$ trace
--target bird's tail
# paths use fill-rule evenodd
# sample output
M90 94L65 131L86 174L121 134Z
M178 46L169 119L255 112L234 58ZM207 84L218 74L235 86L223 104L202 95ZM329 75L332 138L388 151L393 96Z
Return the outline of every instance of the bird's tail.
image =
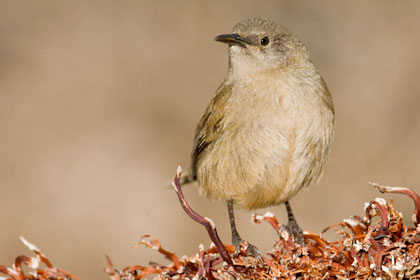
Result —
M184 172L186 173L182 173L180 180L180 182L179 180L181 186L192 183L193 182L197 180L192 176L191 175L189 172ZM172 187L172 182L166 186L171 187Z

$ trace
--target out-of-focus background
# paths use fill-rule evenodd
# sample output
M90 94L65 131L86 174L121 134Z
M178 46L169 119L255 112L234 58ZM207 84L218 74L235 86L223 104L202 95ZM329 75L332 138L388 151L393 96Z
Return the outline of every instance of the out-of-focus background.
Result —
M106 279L104 253L109 254L118 268L133 264L147 264L150 260L166 263L162 257L149 248L131 248L142 234L156 235L164 247L180 255L196 253L199 243L211 244L206 231L184 214L173 191L165 187L180 163L187 170L195 125L227 72L227 46L212 41L216 35L229 32L236 22L252 16L265 16L281 23L293 30L309 49L313 60L323 75L334 98L337 116L336 136L329 165L320 184L300 192L291 202L300 225L307 230L319 232L326 226L355 214L362 215L364 202L379 196L393 198L409 224L413 208L409 198L380 194L367 184L371 180L391 185L409 186L420 192L420 2L416 1L243 1L46 1L26 1L8 0L0 3L0 264L10 265L16 255L29 254L17 238L22 235L42 249L52 261L85 279ZM231 241L225 204L200 198L194 185L183 189L192 208L214 220L223 241ZM242 236L266 251L277 237L268 225L251 226L249 212L237 211L237 218ZM284 206L268 208L285 222Z

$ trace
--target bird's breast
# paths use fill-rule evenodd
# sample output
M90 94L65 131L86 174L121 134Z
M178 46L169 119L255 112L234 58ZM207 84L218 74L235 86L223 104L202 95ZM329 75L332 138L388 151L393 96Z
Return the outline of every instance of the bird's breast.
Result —
M306 98L298 99L301 90L282 82L280 78L268 83L262 79L258 83L250 82L240 83L232 86L232 94L225 106L221 136L210 146L197 165L197 177L201 187L202 194L215 198L227 200L233 200L240 206L251 209L264 207L284 202L297 192L303 185L312 181L314 177L319 176L323 164L323 159L314 173L311 168L312 163L316 161L315 157L323 157L326 150L324 146L329 142L327 133L322 131L323 123L322 112L316 109L318 104L314 101Z

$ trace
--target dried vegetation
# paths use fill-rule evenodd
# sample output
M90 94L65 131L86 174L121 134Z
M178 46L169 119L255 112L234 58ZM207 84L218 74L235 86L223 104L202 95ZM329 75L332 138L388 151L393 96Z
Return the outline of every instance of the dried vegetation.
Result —
M147 266L133 265L119 270L114 268L110 258L106 256L107 265L106 272L112 280L140 279L151 274L156 279L420 279L420 198L416 193L406 188L382 186L370 183L382 192L406 194L414 201L413 227L403 224L402 214L395 210L392 201L388 203L383 198L377 198L365 204L364 217L356 216L328 227L320 234L304 232L306 245L303 247L295 243L279 223L274 215L270 213L263 215L253 214L254 223L268 222L278 234L279 238L275 242L273 247L263 258L263 263L247 254L244 247L239 254L234 254L234 247L230 245L223 245L218 236L214 224L210 219L201 216L189 207L183 196L179 183L181 172L180 168L174 181L174 186L183 208L192 219L205 226L214 245L206 249L200 244L199 251L195 256L179 258L173 253L164 249L156 238L148 235L141 238L138 245L144 245L158 251L171 261L169 265L162 265L152 262ZM22 238L22 242L34 253L35 257L18 256L12 268L0 267L0 272L5 276L0 279L15 280L78 279L75 275L54 266L40 250ZM340 236L336 241L329 241L322 235L328 230L335 230ZM29 266L26 273L21 266Z

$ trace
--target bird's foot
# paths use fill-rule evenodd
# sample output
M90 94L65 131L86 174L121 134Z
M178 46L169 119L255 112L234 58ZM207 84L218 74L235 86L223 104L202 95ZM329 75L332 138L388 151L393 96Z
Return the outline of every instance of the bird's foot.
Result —
M304 235L302 230L297 223L297 222L293 214L289 201L285 201L285 206L287 211L288 217L288 224L282 227L284 227L290 235L293 235L294 239L294 242L302 246L303 247L305 246L305 242Z
M253 257L262 263L264 263L258 248L250 243L249 242L245 241L238 236L237 238L233 238L233 244L235 247L235 256L238 256L243 249L246 253L248 255Z
M294 242L302 246L303 247L305 246L305 242L304 235L302 230L297 223L295 219L291 219L293 220L289 220L288 224L283 226L291 236L292 234L294 238Z

